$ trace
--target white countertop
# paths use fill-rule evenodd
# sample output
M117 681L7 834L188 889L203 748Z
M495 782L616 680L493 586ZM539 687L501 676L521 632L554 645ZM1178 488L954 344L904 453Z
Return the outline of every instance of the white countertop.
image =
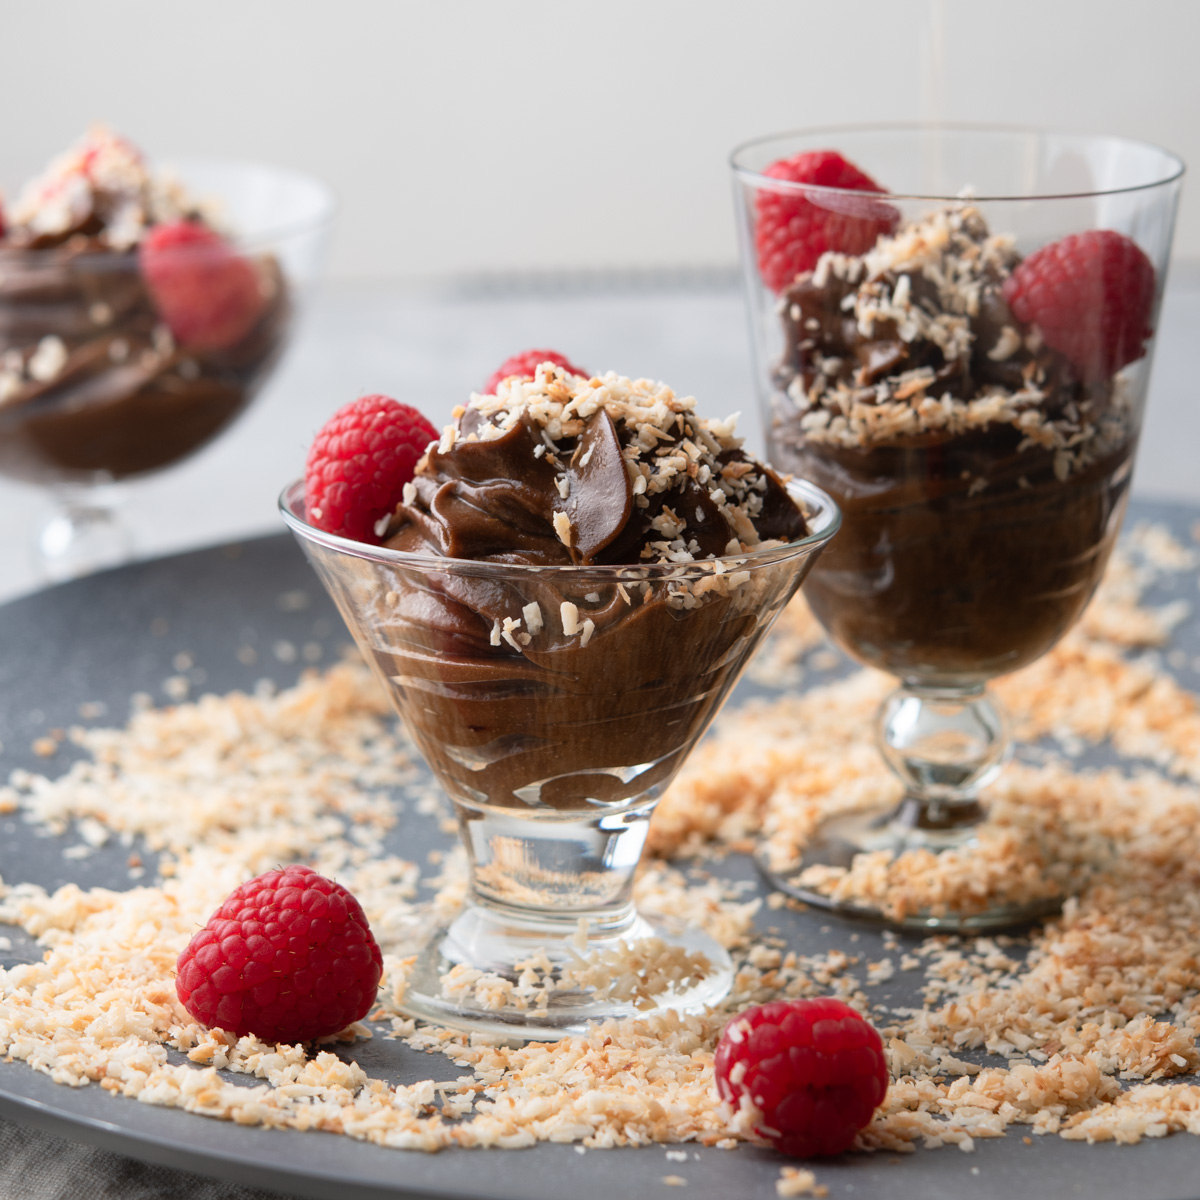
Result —
M274 504L282 485L301 474L307 445L316 429L338 406L363 393L381 391L422 409L436 425L509 354L533 346L557 348L584 367L664 379L679 392L695 394L709 413L743 412L740 429L756 451L760 445L760 424L754 398L745 318L740 291L714 282L709 289L637 286L528 292L416 293L372 286L330 285L313 300L284 362L248 414L207 449L182 465L128 485L125 509L139 556L151 556L283 529ZM1134 490L1135 495L1200 503L1200 406L1187 357L1200 329L1200 264L1175 266L1165 301ZM34 488L0 480L0 601L40 587L30 548L34 531L48 512L48 496Z

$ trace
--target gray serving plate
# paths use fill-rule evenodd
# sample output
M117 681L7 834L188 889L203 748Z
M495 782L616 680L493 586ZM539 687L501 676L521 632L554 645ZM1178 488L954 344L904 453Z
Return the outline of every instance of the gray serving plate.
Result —
M36 758L30 744L50 729L80 723L79 704L103 701L107 711L92 723L121 723L135 691L169 702L162 685L169 676L190 675L194 693L249 688L264 676L289 686L319 645L323 662L331 662L349 637L293 541L280 535L138 564L44 591L0 607L0 778L18 766L52 774L65 770L75 752L68 743L51 759ZM333 1135L247 1128L111 1096L97 1087L65 1088L19 1063L0 1063L0 1114L58 1135L150 1161L239 1182L332 1200L390 1197L484 1200L597 1200L683 1195L691 1200L773 1200L783 1158L745 1145L731 1152L689 1145L580 1153L572 1146L543 1144L523 1151L447 1150L435 1155L385 1149ZM1182 1135L1133 1147L1090 1146L1045 1136L1025 1145L1020 1127L1003 1139L977 1142L974 1154L949 1147L907 1155L854 1155L812 1164L832 1197L921 1197L925 1200L1062 1196L1179 1200L1200 1195L1200 1141ZM127 848L112 845L82 859L64 859L63 847L79 840L71 834L56 839L12 816L0 818L0 873L6 881L128 888ZM758 920L804 954L840 947L867 962L885 955L879 930L819 914L763 909ZM460 1074L450 1062L381 1037L339 1051L392 1083ZM392 850L418 860L447 841L432 818L416 815L410 804L393 833ZM917 1002L918 974L906 973L867 991L873 1000L898 1006ZM1185 541L1198 513L1187 508L1139 505L1130 516L1167 521ZM1152 601L1199 597L1194 571L1173 577ZM0 925L14 949L0 952L3 966L39 953L21 932ZM1192 618L1175 636L1191 664L1200 656L1200 621ZM733 855L716 870L759 886L749 860ZM765 690L743 681L732 704ZM1180 678L1195 691L1200 677L1185 664ZM811 683L846 670L844 665L805 677ZM687 1150L687 1162L668 1160L666 1150ZM671 1175L687 1180L682 1192L663 1181ZM245 647L255 648L258 662L247 665ZM193 666L175 664L179 654L189 655ZM1112 761L1100 748L1094 761Z

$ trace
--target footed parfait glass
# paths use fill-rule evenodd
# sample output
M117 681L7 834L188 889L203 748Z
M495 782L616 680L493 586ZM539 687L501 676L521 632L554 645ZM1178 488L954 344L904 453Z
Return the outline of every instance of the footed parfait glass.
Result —
M667 566L535 567L411 554L343 539L316 529L306 519L302 481L284 491L280 509L453 806L471 872L465 905L449 924L434 931L410 974L402 1005L412 1015L447 1025L518 1038L556 1038L593 1020L701 1006L721 999L733 981L729 954L705 932L679 924L651 924L633 904L634 877L656 803L738 679L749 657L838 527L838 509L824 492L803 482L790 485L812 532L802 540L728 558Z
M769 460L828 490L843 512L842 534L813 570L805 595L832 640L859 661L892 674L900 684L878 713L877 743L905 790L900 804L828 819L786 863L773 853L763 864L773 883L810 904L878 918L879 909L832 896L822 885L867 852L970 850L988 816L979 792L1002 768L1012 751L1007 719L985 685L1047 653L1079 617L1102 576L1125 510L1146 393L1183 166L1163 149L1124 139L987 128L828 128L747 142L731 156L745 281ZM789 182L775 163L818 150L837 150L889 194ZM957 913L913 912L898 925L984 929L1018 923L1054 906L1009 899ZM831 248L848 258L782 257L779 246L814 226L822 230L816 253ZM1043 259L1042 282L1013 291L1013 273L1051 243L1062 257L1057 269Z

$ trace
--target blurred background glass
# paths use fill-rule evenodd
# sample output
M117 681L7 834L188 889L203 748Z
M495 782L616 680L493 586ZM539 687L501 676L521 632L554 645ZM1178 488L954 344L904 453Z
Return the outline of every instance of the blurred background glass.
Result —
M34 569L45 579L58 582L123 562L136 553L136 542L122 509L127 482L173 467L213 441L239 417L276 367L321 263L334 211L333 193L320 181L301 172L217 159L182 160L165 174L150 164L148 176L136 171L129 186L117 192L125 148L101 130L90 134L81 157L107 156L100 183L76 173L77 150L65 169L39 178L32 194L41 198L21 215L36 226L16 226L0 246L0 475L48 488L53 506L31 542ZM176 202L209 211L226 237L195 222L168 219ZM60 198L74 186L81 209L72 216ZM159 225L142 228L142 204Z

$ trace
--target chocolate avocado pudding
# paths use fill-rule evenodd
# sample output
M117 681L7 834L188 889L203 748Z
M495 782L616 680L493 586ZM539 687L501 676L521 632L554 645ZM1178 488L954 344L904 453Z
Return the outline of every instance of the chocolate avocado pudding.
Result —
M830 491L845 515L842 531L814 569L805 592L815 612L837 642L857 658L914 682L930 684L1006 673L1041 656L1081 613L1099 580L1117 532L1129 482L1138 426L1121 376L1084 377L1065 356L1045 345L1036 326L1017 322L1004 298L1004 286L1019 258L1009 237L990 234L978 210L966 205L939 212L884 239L860 258L828 253L779 297L786 345L776 371L770 439L773 461Z
M0 472L38 482L136 475L174 462L201 447L242 410L282 349L291 310L288 289L274 256L241 257L222 241L199 206L168 180L151 174L133 146L99 129L26 188L0 238ZM181 224L205 231L208 241L207 257L196 271L197 251L174 252L184 271L204 275L193 288L192 307L226 305L225 321L217 336L197 335L195 323L179 322L180 300L150 286L144 248L157 230ZM227 287L231 270L244 280L240 299ZM243 310L231 324L227 310L236 302Z
M387 548L427 556L422 567L392 567L393 590L373 597L367 648L399 696L397 704L420 748L459 802L559 811L657 796L737 678L749 647L796 588L801 569L771 559L770 549L805 537L805 518L775 474L743 453L730 424L698 418L691 398L679 398L663 386L611 375L589 379L546 363L534 380L511 378L489 396L476 396L426 454L382 535ZM447 570L429 569L429 556L447 561Z

